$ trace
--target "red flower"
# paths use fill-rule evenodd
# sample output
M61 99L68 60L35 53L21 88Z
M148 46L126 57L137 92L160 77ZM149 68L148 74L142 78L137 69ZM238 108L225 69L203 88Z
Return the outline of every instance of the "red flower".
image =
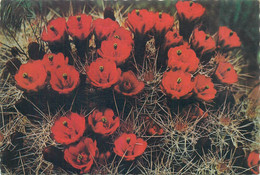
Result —
M174 72L172 71L166 72L164 73L161 85L162 92L163 91L173 99L178 99L183 98L185 99L191 96L194 85L194 84L191 80L191 74L181 71L183 70L179 70Z
M239 38L236 32L232 31L232 30L225 26L221 26L220 28L219 26L218 37L218 45L223 48L229 48L227 49L239 47L241 46L241 43Z
M80 173L88 173L92 166L94 161L94 157L96 156L98 152L97 143L90 138L89 138L83 137L78 144L74 145L70 145L64 152L64 159L71 165L75 168L78 169L82 170L81 171Z
M162 31L166 32L173 26L174 22L174 17L173 17L166 13L158 12L154 14L155 18L155 28L156 32L161 33Z
M212 79L203 75L200 74L195 77L195 84L194 91L196 94L197 98L205 101L209 101L215 98L216 90L214 87L214 85L211 80Z
M216 49L216 45L214 40L213 39L209 34L207 34L203 31L199 31L197 27L193 32L191 43L192 47L196 50L201 52L201 55L205 53L211 52L215 50Z
M230 84L236 83L238 80L238 76L232 64L227 62L219 62L218 66L216 70L215 74L219 80L223 83Z
M42 64L44 65L46 70L48 71L52 71L54 68L54 70L64 65L67 65L68 63L68 57L63 57L65 56L61 53L55 54L51 53L49 54L45 54L42 60Z
M192 73L196 71L198 67L199 61L199 60L197 57L195 52L191 49L186 46L182 45L183 46L178 46L170 49L168 52L168 66L172 69L179 69Z
M133 45L133 38L132 33L128 30L127 30L123 27L121 27L117 29L112 33L110 34L107 40L111 40L116 39L123 41L126 43L130 44L128 45Z
M86 128L85 121L85 117L80 115L76 113L69 112L66 116L62 116L57 119L54 123L51 129L51 131L56 142L67 145L73 143L77 141L82 137L84 132Z
M15 76L15 78L17 86L25 90L30 91L37 91L45 86L46 82L47 74L45 69L40 59L36 61L29 61L28 63L21 65L18 71Z
M128 161L133 160L138 156L142 155L144 152L147 146L147 142L140 138L136 138L136 135L134 134L127 134L125 133L115 140L114 145L115 145L114 149L113 149L116 154L122 157L124 157L124 159Z
M113 110L108 108L103 112L98 111L100 110L95 110L88 118L88 122L89 124L92 128L95 133L97 133L101 134L105 136L108 136L114 133L119 126L120 125L120 121L119 117L115 117Z
M118 23L109 18L103 19L100 18L93 21L94 32L96 37L99 41L106 39L111 33L112 33L117 29L120 27Z
M128 17L127 24L130 29L133 33L145 34L153 28L155 24L155 22L153 18L154 14L153 12L149 12L145 9L141 9L143 10L134 10L130 13L128 13Z
M165 36L165 43L164 47L169 48L169 47L173 47L183 44L183 37L179 35L179 31L175 29L172 31L168 31Z
M43 41L52 42L63 42L65 38L66 32L66 22L65 18L58 18L49 22L49 23L45 29L43 30L42 35L41 37Z
M249 169L255 174L259 174L260 170L260 161L259 163L260 159L260 154L254 151L255 152L251 152L248 157L247 159L248 167L252 169Z
M189 21L192 21L198 19L204 14L205 10L205 8L201 5L192 1L178 1L176 4L176 6L177 12L180 18L183 18Z
M141 92L144 88L144 84L143 82L138 80L135 75L132 71L126 71L128 72L124 72L121 77L120 80L119 84L117 84L114 88L118 93L122 93L124 95L129 96L133 96Z
M146 119L148 122L148 133L151 135L162 135L163 133L163 129L157 124L153 122L153 120L148 117L146 117Z
M78 85L80 81L78 72L73 66L65 65L53 71L52 70L51 75L50 84L53 90L54 90L60 93L61 94L67 94L73 91Z
M193 120L199 118L204 118L208 117L208 113L203 111L199 106L199 104L192 104L194 105L190 105L184 108L182 112L181 116L185 117L191 120Z
M108 88L117 83L119 80L121 73L121 69L116 67L116 63L110 60L106 59L98 58L97 60L93 62L86 68L87 72L88 79L93 86L99 87L103 89Z
M85 14L81 14L81 15L74 16L70 16L67 22L68 33L73 37L74 37L80 40L84 40L88 37L92 30L91 26L92 24L92 17Z
M112 39L114 40L108 40L104 41L101 43L101 47L98 51L98 54L105 59L108 59L116 62L117 65L119 65L125 62L125 61L130 55L132 48L132 46L127 43L127 42L116 39Z

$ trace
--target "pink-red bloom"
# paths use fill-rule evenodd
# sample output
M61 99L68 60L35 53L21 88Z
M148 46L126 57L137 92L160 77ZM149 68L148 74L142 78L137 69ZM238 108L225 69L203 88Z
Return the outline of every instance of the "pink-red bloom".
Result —
M173 17L166 13L158 12L154 14L155 20L154 18L155 22L155 31L159 33L163 32L167 32L172 27L174 23L174 17Z
M91 126L93 131L96 133L101 134L104 136L108 136L114 133L119 126L120 124L120 119L114 115L114 113L112 109L111 109L108 108L103 111L95 110L93 113L89 115L88 120L89 125Z
M165 36L165 40L164 47L168 48L171 47L179 46L179 45L183 44L183 37L179 35L179 31L176 29L172 30L174 31L168 31Z
M191 74L188 73L181 70L177 70L179 71L172 71L166 72L164 73L162 81L161 86L162 91L166 93L166 95L168 95L173 99L178 99L183 98L185 99L191 96L194 85L194 84L191 80Z
M17 86L24 90L29 91L37 91L45 86L46 84L47 73L43 65L41 60L36 60L38 61L29 61L28 63L21 65L19 69L14 78L15 78Z
M216 70L215 74L220 81L220 82L228 84L232 84L237 82L238 80L238 76L232 64L227 62L219 62L218 66Z
M204 75L203 75L200 74L195 77L195 84L194 91L196 95L197 98L201 100L208 101L209 101L215 98L216 90L212 81L211 82L211 78L207 77Z
M112 33L117 29L120 27L118 23L109 18L104 19L98 18L100 19L97 19L93 21L94 33L97 39L97 40L101 41L105 39Z
M95 156L98 154L98 150L96 141L92 142L94 141L90 138L83 137L76 145L71 145L67 148L65 149L64 154L64 159L72 166L77 169L81 170L80 174L81 173L88 173L90 170L93 164Z
M119 27L121 28L117 28L114 32L110 34L107 40L112 40L117 39L125 42L126 43L130 44L128 45L133 45L133 37L131 32L123 27Z
M185 19L189 21L192 21L201 18L205 11L205 8L200 4L196 3L192 1L178 1L176 4L177 13L181 19Z
M63 57L65 56L61 53L56 54L50 53L49 54L45 54L42 60L42 64L43 64L46 70L51 72L51 71L61 67L61 66L68 65L68 57Z
M140 138L137 138L135 134L127 134L125 133L115 140L114 145L115 146L113 150L118 156L122 157L126 160L129 161L133 160L138 156L142 155L144 152L147 146L147 142Z
M179 69L192 73L196 71L198 67L199 61L199 60L197 57L195 52L191 49L184 45L180 46L178 46L170 49L168 52L168 67L170 67L172 69Z
M251 168L250 170L255 174L259 174L260 172L260 154L255 151L254 151L250 153L247 159L247 163L249 168Z
M134 73L131 71L126 71L128 72L124 72L121 77L119 82L114 88L117 92L127 96L132 96L136 95L141 92L144 88L144 84L143 82L138 80Z
M218 37L218 45L222 48L227 48L227 49L239 47L241 46L241 42L239 37L238 37L237 33L233 31L227 27L225 26L221 26L220 28L219 26Z
M85 14L79 14L81 15L71 16L70 16L67 22L68 33L73 37L79 39L79 40L83 40L87 39L90 34L92 31L92 17Z
M86 128L85 121L85 117L75 113L70 112L64 116L59 117L54 123L51 129L51 131L53 135L54 140L59 143L67 145L73 143L77 141L82 137L84 132Z

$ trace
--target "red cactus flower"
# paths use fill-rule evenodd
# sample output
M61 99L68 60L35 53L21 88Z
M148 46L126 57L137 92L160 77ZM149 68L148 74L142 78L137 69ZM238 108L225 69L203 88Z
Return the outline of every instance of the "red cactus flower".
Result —
M152 119L150 117L146 117L146 119L148 123L148 132L147 130L148 134L153 135L161 135L163 134L163 130L158 124L154 123Z
M174 22L174 17L173 17L166 13L158 12L154 14L155 18L155 31L159 33L161 33L163 30L165 33L173 26Z
M76 145L71 145L67 148L65 149L64 154L64 159L72 166L77 169L79 169L82 171L79 173L88 173L91 168L93 164L95 156L96 156L98 152L97 143L90 138L83 137Z
M154 18L153 20L154 13L152 12L147 11L146 9L141 9L143 10L134 10L130 13L128 13L128 17L127 24L130 29L133 33L137 33L142 34L144 35L154 27L155 23Z
M195 50L200 51L201 55L205 53L211 52L215 50L216 49L216 45L215 42L212 37L208 34L207 34L203 31L199 31L197 27L193 32L191 43L192 46Z
M138 80L135 75L132 71L126 71L128 72L124 72L121 77L120 80L119 84L117 84L114 88L117 92L127 96L133 96L141 92L144 88L144 84L143 82Z
M67 65L69 60L68 61L68 57L63 57L65 56L61 53L56 54L50 53L49 54L45 54L42 60L42 64L44 65L46 70L48 71L52 71L54 68L54 70L62 66Z
M255 151L254 151L250 153L247 159L247 163L249 168L251 168L250 170L255 174L259 174L260 172L260 154Z
M166 72L164 73L161 85L162 92L163 91L173 99L178 99L182 98L184 99L188 98L192 95L192 91L194 86L194 84L191 80L191 74L188 73L181 70L177 70L179 71L172 71Z
M93 21L94 33L97 39L97 40L101 41L105 39L112 33L117 29L120 27L118 23L109 18L104 19L98 18L100 19L97 19Z
M42 35L41 37L43 41L52 42L63 42L65 38L66 32L66 22L65 18L57 18L55 19L50 21L45 29L43 30Z
M29 61L28 63L21 65L19 69L14 78L15 78L17 86L24 90L29 91L37 91L45 86L46 82L47 74L45 69L43 65L41 60L36 60L38 61Z
M218 66L216 70L215 74L220 81L220 82L228 84L232 84L237 82L238 80L238 76L232 64L227 62L219 62Z
M182 44L183 44L183 37L179 35L179 31L176 29L172 30L174 31L168 31L165 36L165 42L164 47L166 48L178 46Z
M233 31L227 27L225 26L221 26L220 28L219 26L218 37L218 45L222 48L227 48L227 49L239 47L241 46L240 38L238 37L237 33Z
M201 18L205 11L205 8L200 4L196 3L192 1L178 1L176 4L177 13L181 19L185 19L189 21L191 21Z
M123 41L129 44L129 45L133 45L133 37L131 32L123 27L121 27L117 29L112 33L110 34L107 40L111 40L116 39Z
M59 117L54 123L51 129L51 131L53 135L54 140L59 143L67 145L73 143L77 141L82 137L84 132L86 128L85 121L85 117L80 115L76 113L69 112L67 115Z
M116 64L119 65L125 62L125 61L130 55L132 48L132 46L125 42L117 39L112 39L114 40L108 40L104 41L101 43L101 47L98 51L98 53L102 58L107 59L114 61L115 61Z
M125 160L129 161L133 160L138 156L142 155L144 152L147 146L147 142L140 138L136 138L136 135L134 134L127 134L125 133L115 140L114 145L115 145L114 149L113 149L116 154L121 157L124 157Z
M181 45L183 46L178 46L170 49L168 52L168 66L172 69L179 69L192 73L196 71L198 67L199 61L200 60L197 58L196 54L193 50L186 47L187 46Z
M68 33L73 37L78 39L81 40L85 40L89 35L92 31L92 17L85 14L79 14L81 15L71 16L70 16L67 22Z
M99 161L99 163L103 163L104 162L108 159L109 159L110 155L111 157L111 152L108 151L104 153L100 153L98 157Z
M186 118L191 120L195 120L199 118L204 118L208 117L208 113L203 111L199 106L199 104L196 104L196 103L192 105L189 105L183 109L181 116L186 117Z
M97 60L93 62L87 67L86 66L87 76L87 80L94 86L99 87L103 89L108 88L115 84L119 81L121 73L121 69L116 67L116 63L110 60L106 59L98 58Z
M119 117L115 117L113 110L108 108L102 112L98 110L96 110L91 114L89 115L88 120L89 125L90 125L95 133L98 133L103 135L104 136L108 136L114 133L119 126L120 125L120 121Z
M208 101L209 101L215 98L216 90L214 87L214 85L211 80L212 79L203 75L200 74L195 77L195 84L194 91L196 95L197 98L201 100Z
M73 66L65 65L53 71L52 70L51 75L50 84L53 90L54 90L60 93L61 94L67 94L71 92L78 86L80 81L78 72Z

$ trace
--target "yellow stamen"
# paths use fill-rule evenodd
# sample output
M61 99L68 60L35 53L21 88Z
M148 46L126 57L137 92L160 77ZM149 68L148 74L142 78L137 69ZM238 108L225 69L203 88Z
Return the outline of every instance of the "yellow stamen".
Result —
M104 66L100 66L99 69L102 73L104 69Z
M28 73L25 72L24 74L23 72L23 76L22 74L23 78L28 78Z
M181 78L178 78L177 81L178 84L180 84L182 80Z
M67 79L67 74L66 73L62 73L64 74L62 75L65 80Z

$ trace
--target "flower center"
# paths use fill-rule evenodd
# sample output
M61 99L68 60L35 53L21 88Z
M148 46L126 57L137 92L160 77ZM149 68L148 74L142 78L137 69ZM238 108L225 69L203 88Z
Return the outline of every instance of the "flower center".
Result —
M162 12L159 12L159 18L162 18Z
M62 125L63 124L66 128L68 125L67 121L63 121Z
M50 30L55 31L55 30L54 26L50 26Z
M131 83L129 81L125 81L123 84L124 89L126 90L130 90L131 88Z
M82 160L83 156L80 154L78 154L77 158L78 160Z
M67 79L67 73L63 73L62 75L65 80Z
M53 55L49 55L51 56L48 56L49 61L53 61Z
M205 40L209 39L210 35L208 33L205 38Z
M81 16L78 16L76 17L78 22L81 21Z
M180 84L182 80L181 78L178 78L177 81L178 84Z
M190 6L192 6L193 5L193 1L190 1Z
M127 137L126 140L127 143L129 144L131 140L131 138L129 137Z
M181 55L182 53L182 51L181 50L177 50L177 55Z
M116 35L113 37L119 39L121 38L117 35Z
M24 72L22 76L24 77L22 78L28 78L28 73Z
M104 66L100 66L99 68L100 72L103 72L104 68Z
M138 10L134 11L137 13L135 14L139 16L140 12L139 10Z
M102 117L102 119L101 119L103 123L106 123L107 121L106 117Z
M234 33L232 30L229 35L230 36L232 36Z
M114 43L113 47L114 45L114 49L117 49L117 43Z
M227 67L227 71L230 71L231 70L230 66L228 69Z
M207 85L206 84L205 89L209 89L209 86Z
M173 37L174 36L175 39L177 37L177 33L174 33Z

